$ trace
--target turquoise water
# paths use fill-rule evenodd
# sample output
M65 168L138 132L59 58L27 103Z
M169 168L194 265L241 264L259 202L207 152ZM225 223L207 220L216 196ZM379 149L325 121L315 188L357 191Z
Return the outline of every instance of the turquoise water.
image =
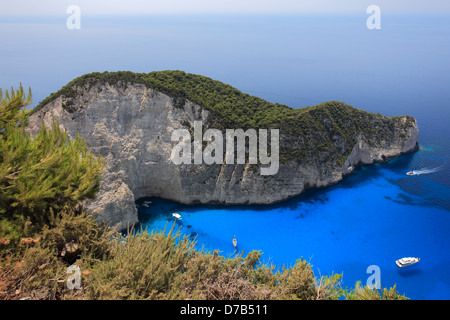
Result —
M176 69L207 76L231 85L246 93L297 108L333 100L338 100L367 111L390 115L412 115L419 123L421 150L415 154L403 156L386 164L363 167L339 184L329 188L307 192L299 197L277 205L242 207L184 206L154 198L151 207L140 210L141 223L152 228L163 228L173 210L183 214L181 232L197 234L198 246L209 250L218 249L225 255L233 254L232 238L236 233L239 250L260 250L264 252L262 259L280 266L293 264L300 257L310 260L318 274L343 273L344 284L353 287L356 280L366 283L368 265L379 265L381 272L381 286L389 287L396 283L399 291L414 299L450 299L449 267L450 225L450 167L447 162L450 155L450 89L450 18L444 15L382 15L382 29L374 31L366 28L367 13L363 9L359 15L209 15L90 16L82 14L81 30L67 30L65 16L17 16L0 18L0 35L5 44L0 51L0 89L18 88L19 82L33 90L33 106L76 77L89 72L128 70L136 72ZM416 265L399 270L393 261L404 256L419 256L422 260ZM423 170L428 173L410 177L404 174L410 170Z
M353 287L356 281L361 281L364 285L371 274L366 271L370 265L380 266L382 287L390 287L396 284L399 292L413 299L450 299L450 280L447 275L450 261L450 216L447 209L436 204L426 196L433 195L433 182L425 175L409 177L405 175L407 166L422 154L420 150L417 154L404 156L393 160L388 163L362 167L341 183L331 187L307 192L298 197L276 205L266 206L239 206L231 207L198 205L188 206L157 198L141 199L137 202L152 201L148 208L139 205L139 215L143 228L162 229L173 224L172 212L179 212L183 218L176 224L181 232L196 237L198 249L214 250L219 249L225 257L235 254L232 238L236 234L239 252L247 253L252 250L262 250L262 262L270 262L280 267L284 264L289 266L302 256L312 264L317 275L322 274L343 273L343 285ZM405 256L418 256L422 260L417 264L401 270L395 264L395 260ZM407 191L415 184L424 184L428 189L421 196Z

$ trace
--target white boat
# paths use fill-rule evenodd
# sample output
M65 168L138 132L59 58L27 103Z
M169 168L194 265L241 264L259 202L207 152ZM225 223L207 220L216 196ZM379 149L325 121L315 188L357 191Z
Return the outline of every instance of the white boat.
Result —
M410 171L405 174L409 175L414 175L417 173L414 171Z
M395 261L397 265L400 268L412 265L420 261L420 258L416 257L405 257Z
M172 216L178 220L181 220L182 218L180 214L178 213L173 213Z
M233 240L233 244L236 249L237 246L237 240L235 236L234 236Z

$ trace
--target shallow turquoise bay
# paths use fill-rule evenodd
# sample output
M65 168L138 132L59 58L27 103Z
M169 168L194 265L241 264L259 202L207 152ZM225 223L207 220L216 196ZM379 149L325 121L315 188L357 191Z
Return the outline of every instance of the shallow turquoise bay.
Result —
M225 257L235 254L232 239L236 234L239 252L244 251L244 255L252 250L262 250L262 262L274 263L277 267L293 265L301 256L312 264L317 276L343 272L343 286L353 287L357 280L365 284L372 272L366 269L373 264L380 268L381 287L390 287L396 284L399 292L413 299L450 299L450 280L447 276L448 266L450 262L450 216L447 209L438 205L429 197L446 187L434 183L431 178L438 173L410 177L405 175L405 166L423 158L423 151L412 155L407 155L383 164L361 167L352 175L337 185L319 190L308 191L300 196L276 205L266 206L230 206L182 205L166 200L153 198L139 199L138 204L145 200L153 201L148 208L140 206L139 211L142 227L152 229L162 229L173 224L172 212L179 212L183 219L176 224L181 233L196 236L198 249L220 250ZM395 260L407 256L416 256L422 258L418 264L400 270L395 264ZM424 184L429 186L421 191Z

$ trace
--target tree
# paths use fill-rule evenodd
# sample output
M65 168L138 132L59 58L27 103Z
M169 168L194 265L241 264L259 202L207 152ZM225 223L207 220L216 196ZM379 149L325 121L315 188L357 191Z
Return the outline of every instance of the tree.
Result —
M104 160L100 157L95 157L93 153L88 150L84 140L77 135L74 139L69 139L68 134L54 121L50 129L43 125L37 135L33 138L25 129L28 113L23 108L31 103L31 89L27 97L21 84L19 90L6 91L5 96L0 89L0 221L29 220L32 224L43 225L48 219L49 210L56 211L73 208L78 205L82 200L94 198L99 189L101 173L104 165Z

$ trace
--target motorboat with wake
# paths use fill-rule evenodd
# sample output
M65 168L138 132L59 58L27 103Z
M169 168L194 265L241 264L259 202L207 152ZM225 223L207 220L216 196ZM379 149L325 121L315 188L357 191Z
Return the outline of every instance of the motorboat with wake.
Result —
M412 265L420 261L420 258L416 257L405 257L398 260L396 260L396 265L400 268L401 268Z
M433 168L425 168L414 170L409 171L405 174L410 175L419 175L435 173L441 170L442 170L443 166L442 164L441 166Z

